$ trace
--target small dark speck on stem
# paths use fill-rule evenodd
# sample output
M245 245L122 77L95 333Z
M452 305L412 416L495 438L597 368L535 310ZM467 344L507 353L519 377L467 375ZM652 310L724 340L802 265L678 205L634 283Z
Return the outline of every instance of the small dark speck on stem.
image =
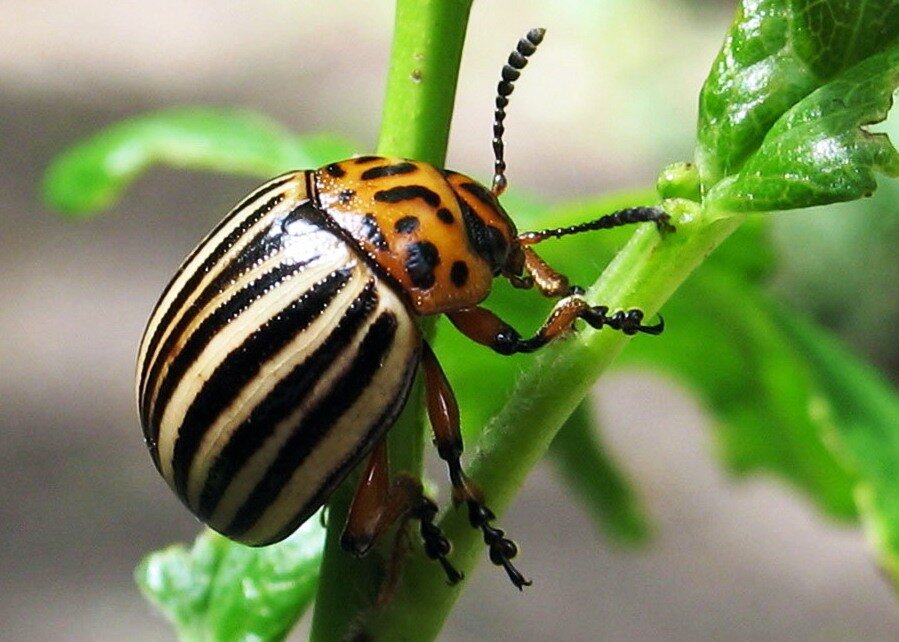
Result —
M417 69L413 69L410 75L413 82L420 83L422 79L422 73L420 69L416 68Z

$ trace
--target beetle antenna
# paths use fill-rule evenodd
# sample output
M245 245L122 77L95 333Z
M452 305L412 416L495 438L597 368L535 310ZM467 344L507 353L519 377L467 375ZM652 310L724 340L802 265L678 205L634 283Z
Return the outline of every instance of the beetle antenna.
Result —
M609 214L587 222L571 226L521 233L518 237L519 242L525 245L533 245L541 242L549 238L559 238L565 236L594 230L607 229L643 222L655 222L660 231L667 232L673 231L674 227L669 222L669 216L662 208L652 207L631 207Z
M501 79L498 84L493 129L493 146L495 158L495 166L492 184L492 192L497 197L503 193L507 186L507 180L505 176L506 165L504 159L504 142L503 142L505 110L509 103L509 97L514 89L514 82L519 78L521 70L526 66L528 57L532 55L542 41L546 30L542 28L536 28L529 31L524 37L520 39L515 49L511 53L501 72Z

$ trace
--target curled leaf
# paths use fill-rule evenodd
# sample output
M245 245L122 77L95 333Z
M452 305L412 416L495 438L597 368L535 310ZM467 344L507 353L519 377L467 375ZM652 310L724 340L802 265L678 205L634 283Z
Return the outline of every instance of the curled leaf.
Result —
M886 134L869 132L863 126L883 121L892 104L892 94L899 82L899 46L866 60L804 98L782 115L765 136L759 148L750 156L737 174L726 178L713 187L707 195L707 207L725 211L769 211L826 204L857 199L871 194L876 188L876 173L899 176L899 154Z
M709 209L734 212L793 208L857 198L874 190L873 172L880 171L894 176L899 170L895 151L884 136L872 136L859 128L884 119L897 83L896 43L899 36L899 4L891 0L874 0L856 3L839 0L744 0L701 92L696 158Z

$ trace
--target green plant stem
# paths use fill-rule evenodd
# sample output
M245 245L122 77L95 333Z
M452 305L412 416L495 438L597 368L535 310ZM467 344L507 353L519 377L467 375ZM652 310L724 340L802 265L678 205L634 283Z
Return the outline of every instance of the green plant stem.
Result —
M441 168L444 164L466 27L472 0L397 0L395 26L378 149L379 154L400 156L428 162Z
M529 472L544 454L556 433L599 376L630 340L620 332L587 330L546 348L519 377L506 405L486 427L467 471L485 490L491 507L499 514L507 507ZM588 292L588 299L623 307L640 307L653 314L716 247L739 226L744 217L721 218L712 222L703 220L697 203L669 202L667 209L673 214L678 231L663 238L649 225L639 230ZM430 560L409 558L402 583L395 599L380 612L366 630L373 640L425 641L435 639L465 583L449 588ZM469 577L477 562L487 556L479 533L469 526L464 510L449 510L440 524L454 546L452 562ZM566 387L547 385L548 380L570 382ZM527 572L526 557L519 560L520 567ZM533 588L524 590L540 590L538 577Z
M471 0L397 0L395 28L378 151L379 154L413 158L442 166L445 158L458 74ZM328 504L328 530L313 618L311 639L315 641L343 640L364 629L366 618L374 613L373 604L384 581L384 557L376 552L360 560L354 559L340 548L339 539L349 508L357 476L353 474L332 496ZM392 469L420 474L424 431L422 418L423 398L421 382L417 381L401 416L390 432L389 446ZM433 321L422 324L425 337L433 335ZM432 565L431 570L439 574L439 570Z

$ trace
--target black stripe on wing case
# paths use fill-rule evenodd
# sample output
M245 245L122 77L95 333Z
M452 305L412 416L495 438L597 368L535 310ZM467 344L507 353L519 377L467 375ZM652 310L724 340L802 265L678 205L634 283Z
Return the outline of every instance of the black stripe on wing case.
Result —
M197 449L208 428L230 404L236 394L251 380L257 376L263 364L297 337L316 318L326 309L336 295L350 279L354 268L345 268L333 272L288 306L260 325L240 345L234 346L205 383L193 400L177 433L172 464L176 492L184 499L188 472ZM198 355L190 355L186 345L166 377L170 382L179 380L189 365ZM154 409L154 425L158 425L167 399L161 389L158 403ZM202 335L199 330L194 336Z
M244 422L235 429L227 443L215 457L214 463L210 468L202 491L196 513L199 518L205 521L214 513L230 482L272 435L278 425L300 407L323 375L352 343L355 336L377 306L378 298L374 280L369 282L361 293L348 307L346 313L321 345L303 362L298 364L273 387L270 393L254 407Z
M267 239L270 230L266 229L258 233L247 245L247 251L240 254L235 260L224 266L208 285L203 289L191 303L189 311L182 314L158 350L158 354L147 374L148 381L153 382L157 381L164 364L173 357L179 343L183 343L189 326L196 321L197 314L205 308L210 301L227 289L229 284L240 278L250 270L267 255L275 253L281 246L280 240L273 238ZM146 402L152 394L152 390L148 388L146 392Z
M355 449L340 463L332 466L331 470L316 492L306 503L303 511L297 513L275 536L268 539L266 543L274 543L285 539L304 523L327 499L360 460L366 455L377 440L382 437L384 432L393 425L406 403L414 376L419 363L419 350L409 359L407 368L401 379L402 384L398 394L393 398L382 415L370 424L366 430L364 438L357 443Z
M284 199L284 193L275 195L249 215L233 230L229 233L191 274L176 295L157 323L152 336L148 342L140 377L142 399L147 397L148 374L151 364L165 359L165 352L160 352L157 356L157 350L162 334L170 325L173 319L183 308L187 299L196 291L201 281L212 271L228 251L257 223ZM218 229L243 213L238 209L219 224ZM205 244L197 247L182 266L186 266ZM174 284L181 273L180 269L169 286ZM160 303L168 293L168 287L160 299ZM215 232L208 237L211 241ZM150 319L156 315L155 309Z
M289 481L294 472L299 468L340 417L347 411L364 392L382 364L386 354L391 350L398 325L397 317L392 312L384 311L370 327L361 343L349 367L333 385L330 390L304 418L302 427L294 431L290 438L281 448L275 460L238 511L234 519L224 532L233 537L239 537L252 527ZM307 507L297 507L298 512L309 511Z
M150 372L151 382L159 381L159 385L149 386L142 404L142 419L146 435L155 438L159 428L161 417L172 391L176 388L185 372L196 360L209 343L225 325L235 322L246 308L262 297L273 288L303 269L308 263L280 264L236 292L202 320L194 332L188 337L172 334L166 342L173 341L171 349L180 342L184 344L171 361L168 371L162 376L161 371L168 359L162 354ZM156 395L150 395L152 387L157 389Z

